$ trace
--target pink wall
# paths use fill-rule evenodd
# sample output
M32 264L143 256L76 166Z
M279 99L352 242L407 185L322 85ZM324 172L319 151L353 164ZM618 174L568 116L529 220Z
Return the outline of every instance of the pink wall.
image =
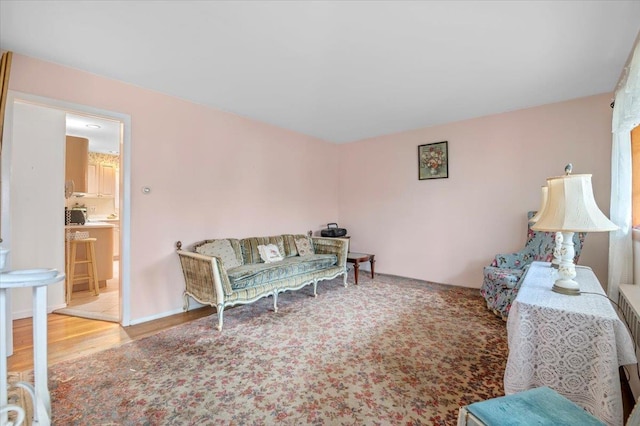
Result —
M231 114L95 75L16 54L13 59L9 89L131 115L131 320L145 318L181 308L184 283L174 245L178 239L188 244L204 238L257 236L284 233L304 233L337 219L338 165L331 161L338 149L336 145ZM144 185L152 188L151 195L143 195L140 190Z
M189 243L205 238L305 232L336 220L350 231L352 250L375 252L379 272L471 287L481 286L482 269L496 253L521 249L525 239L526 211L539 208L540 189L546 177L560 174L567 162L573 162L575 173L592 173L596 199L600 207L608 214L610 178L610 94L602 95L377 138L344 145L337 145L92 74L15 54L9 87L14 90L127 114L132 119L131 178L131 317L133 321L180 309L183 280L173 245L178 240ZM449 179L419 181L417 177L417 145L449 140ZM602 283L606 282L608 235L589 235L581 263L592 266ZM150 185L153 193L144 196L139 188Z
M376 271L461 286L480 287L482 282L482 267L490 263L496 253L506 253L523 248L526 236L526 211L539 209L541 188L548 177L562 174L566 163L574 163L574 173L592 173L595 198L600 208L608 215L610 191L611 121L610 93L580 99L375 138L340 146L340 225L349 229L352 250L376 253ZM418 180L417 145L447 140L449 144L449 179ZM608 234L591 234L587 238L580 264L591 266L602 283L606 285L608 258Z

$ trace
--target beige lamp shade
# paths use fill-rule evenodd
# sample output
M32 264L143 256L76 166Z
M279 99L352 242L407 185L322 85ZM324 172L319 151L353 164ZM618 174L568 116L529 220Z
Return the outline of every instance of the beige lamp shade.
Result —
M528 221L531 223L536 223L544 213L546 209L546 206L548 198L548 188L547 186L543 186L542 188L541 186L541 205L539 209L535 215Z
M598 207L595 201L591 181L591 174L578 174L547 178L548 196L546 207L532 229L538 231L597 232L612 231L619 228L605 216Z

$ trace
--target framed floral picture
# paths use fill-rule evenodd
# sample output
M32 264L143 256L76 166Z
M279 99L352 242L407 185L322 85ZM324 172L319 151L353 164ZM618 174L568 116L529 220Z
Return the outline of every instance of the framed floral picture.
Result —
M448 144L447 140L442 142L432 143L418 146L419 176L419 180L443 178L448 178Z

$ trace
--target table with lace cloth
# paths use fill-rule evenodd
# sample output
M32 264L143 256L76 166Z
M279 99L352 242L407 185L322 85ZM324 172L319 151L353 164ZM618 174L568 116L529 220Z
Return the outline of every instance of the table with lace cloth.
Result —
M541 386L548 386L577 404L607 424L618 426L623 424L623 409L619 373L619 366L637 363L635 349L630 335L625 325L619 318L596 277L589 267L576 266L577 278L582 293L598 293L573 296L556 293L551 290L557 275L548 262L533 262L528 270L508 316L507 326L509 353L504 380L504 388L507 395Z

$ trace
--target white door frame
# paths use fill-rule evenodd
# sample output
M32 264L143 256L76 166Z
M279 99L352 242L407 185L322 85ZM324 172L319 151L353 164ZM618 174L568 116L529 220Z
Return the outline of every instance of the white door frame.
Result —
M120 151L122 158L121 162L122 168L120 172L120 198L119 203L125 213L120 216L120 322L121 326L130 326L131 318L130 285L130 216L131 196L130 185L131 175L130 170L131 158L131 119L130 115L50 98L9 90L6 105L6 115L5 130L3 134L3 147L12 143L12 132L13 106L16 101L31 103L71 113L89 114L123 122L123 128ZM8 168L2 166L2 229L8 229L10 225L9 220L9 186L10 176Z

